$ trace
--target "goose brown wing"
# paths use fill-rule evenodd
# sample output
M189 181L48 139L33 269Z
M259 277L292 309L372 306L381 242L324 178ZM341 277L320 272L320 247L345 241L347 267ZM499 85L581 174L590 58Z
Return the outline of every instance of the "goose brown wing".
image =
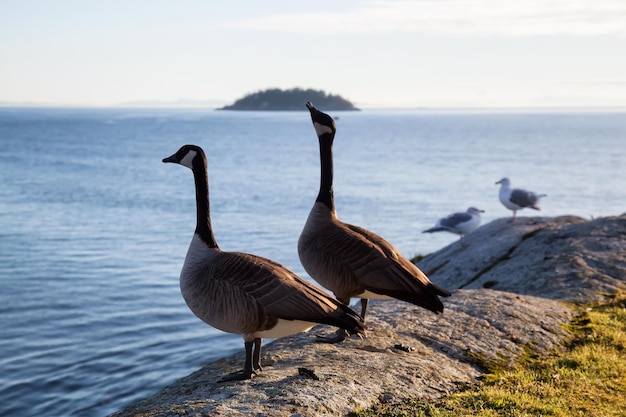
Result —
M374 234L364 229L337 221L330 227L326 227L318 234L316 239L310 241L314 246L309 248L310 253L315 253L320 263L324 264L325 274L336 277L332 291L343 296L353 297L366 290L372 290L376 277L381 277L381 272L390 266L397 267L398 256L393 247L379 237L381 244L370 238Z
M352 332L363 331L363 323L359 316L320 289L305 281L287 268L271 260L258 256L242 253L224 253L226 262L237 264L237 276L229 278L229 284L236 286L255 307L250 309L249 314L258 314L260 322L270 323L276 319L298 320L332 325L344 328Z
M423 272L401 254L386 240L380 236L364 228L344 223L343 225L351 231L361 244L370 247L367 265L361 265L364 261L353 259L353 264L359 267L360 280L369 290L393 296L397 298L416 303L421 306L423 301L427 304L426 308L441 311L441 304L436 295L445 296L451 295L448 291L433 284Z
M374 270L389 269L402 275L407 274L423 285L427 285L431 282L424 274L401 254L386 240L380 236L364 228L344 223L344 226L348 228L359 241L363 242L363 244L370 247L369 253L370 259L370 263L369 268Z

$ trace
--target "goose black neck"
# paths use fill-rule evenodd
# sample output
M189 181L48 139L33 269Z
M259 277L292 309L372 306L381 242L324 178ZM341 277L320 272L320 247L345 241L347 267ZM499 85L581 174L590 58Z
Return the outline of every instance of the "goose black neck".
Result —
M333 138L331 134L325 134L319 137L321 170L320 189L316 201L324 204L332 211L334 211L333 178L333 157L332 150Z
M195 158L193 162L193 172L195 184L196 198L197 220L195 232L210 248L218 248L212 229L210 218L210 209L208 185L208 177L205 158Z

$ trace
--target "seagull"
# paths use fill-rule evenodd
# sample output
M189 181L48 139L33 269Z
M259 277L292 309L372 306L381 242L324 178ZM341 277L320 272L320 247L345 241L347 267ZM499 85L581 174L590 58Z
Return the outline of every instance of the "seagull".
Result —
M495 183L496 184L501 184L501 187L499 191L499 198L502 204L507 208L513 211L513 216L508 222L514 222L516 215L516 211L525 208L531 208L536 210L540 210L538 204L540 198L547 196L547 194L537 194L533 192L522 189L510 189L510 180L506 177L505 177Z
M435 226L422 232L423 233L430 233L442 231L446 231L460 235L460 240L463 245L463 236L470 233L478 228L481 222L481 213L485 211L474 207L469 207L466 212L459 212L451 214L438 220Z

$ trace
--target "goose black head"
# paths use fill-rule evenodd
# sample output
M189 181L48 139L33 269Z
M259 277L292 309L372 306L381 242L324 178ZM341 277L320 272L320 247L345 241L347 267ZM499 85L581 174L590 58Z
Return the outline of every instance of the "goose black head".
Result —
M199 156L203 161L205 158L204 153L202 149L198 146L194 145L184 145L174 154L169 157L163 159L162 162L167 163L176 163L187 167L193 170L193 163L194 159Z
M306 105L310 112L312 121L317 134L320 139L329 134L332 139L336 131L336 127L333 119L327 114L318 110L311 102L307 102Z

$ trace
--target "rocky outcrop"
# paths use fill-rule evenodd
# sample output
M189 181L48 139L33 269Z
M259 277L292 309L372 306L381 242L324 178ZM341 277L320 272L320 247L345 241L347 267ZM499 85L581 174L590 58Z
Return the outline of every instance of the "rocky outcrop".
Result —
M567 335L562 326L576 314L572 302L599 301L608 292L626 288L626 215L589 221L574 217L544 218L519 218L512 224L503 219L487 224L465 238L465 247L457 242L423 259L418 265L437 283L454 290L451 298L445 300L445 314L437 315L403 302L391 301L372 303L367 319L369 328L365 339L350 339L341 345L314 344L314 335L335 330L324 326L268 344L264 349L263 360L264 371L251 381L226 383L216 383L223 375L240 369L243 362L243 352L212 363L173 384L154 396L118 412L113 416L224 416L228 415L291 416L344 415L358 408L365 408L379 401L392 401L407 398L435 399L455 390L461 384L470 383L483 373L482 366L490 361L505 364L515 362L529 348L539 355L561 348Z
M417 264L431 279L445 287L470 289L489 288L556 300L584 302L601 301L607 293L612 293L625 286L626 258L626 214L618 217L609 217L588 221L581 218L570 216L551 218L519 218L512 224L506 219L500 219L487 224L465 238L465 247L457 242L423 259Z

